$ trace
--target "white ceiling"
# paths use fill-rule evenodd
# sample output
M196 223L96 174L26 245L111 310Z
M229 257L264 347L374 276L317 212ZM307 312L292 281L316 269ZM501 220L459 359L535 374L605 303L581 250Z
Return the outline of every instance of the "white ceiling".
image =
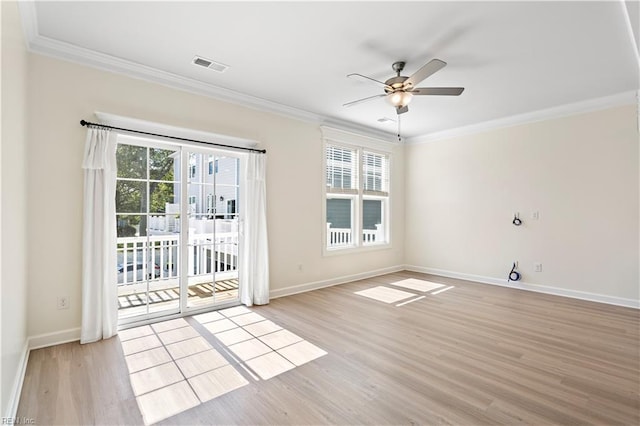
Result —
M410 111L402 116L402 135L414 137L639 89L637 38L638 3L557 1L537 2L110 2L84 2L38 2L20 6L32 50L157 81L231 101L288 114L369 128L373 131L396 133L396 123L381 124L376 121L383 117L396 118L394 109L382 98L345 109L343 103L383 92L378 86L347 79L348 73L360 73L383 81L394 75L390 64L401 59L408 62L403 75L409 75L434 57L444 60L449 65L423 82L421 87L462 86L467 90L459 97L416 97L410 105ZM219 73L190 64L196 54L231 66L225 73ZM636 43L631 30L635 25Z

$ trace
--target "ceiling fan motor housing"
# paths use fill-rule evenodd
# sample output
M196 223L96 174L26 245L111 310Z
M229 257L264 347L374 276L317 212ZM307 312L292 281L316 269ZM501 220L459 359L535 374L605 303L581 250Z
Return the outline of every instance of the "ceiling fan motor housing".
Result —
M384 88L386 93L392 93L399 90L403 90L404 88L404 81L408 79L408 77L404 76L397 76L389 79L385 82L385 88Z
M397 74L396 76L389 79L385 82L386 87L384 88L386 93L393 93L397 91L404 90L404 81L408 79L408 77L400 76L400 74L403 70L405 65L405 61L398 61L392 64L392 68Z

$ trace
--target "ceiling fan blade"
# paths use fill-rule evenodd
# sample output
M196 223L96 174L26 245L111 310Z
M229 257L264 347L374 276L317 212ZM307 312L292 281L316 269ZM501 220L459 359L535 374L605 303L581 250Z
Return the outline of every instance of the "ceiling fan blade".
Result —
M357 73L353 73L347 75L348 78L352 78L357 80L374 83L383 87L391 89L390 86L386 85L385 83L375 79Z
M398 115L408 112L408 106L404 105L406 106L398 107L396 107L397 116Z
M425 79L441 69L447 65L444 61L437 59L433 59L423 66L406 80L405 79L404 84L405 88L410 88L415 86Z
M371 96L343 104L344 107L348 107L361 103L371 100L375 99L376 98L388 96L385 94L379 94L377 95Z
M440 87L436 88L416 88L408 91L414 95L430 95L453 96L458 96L464 91L464 87Z

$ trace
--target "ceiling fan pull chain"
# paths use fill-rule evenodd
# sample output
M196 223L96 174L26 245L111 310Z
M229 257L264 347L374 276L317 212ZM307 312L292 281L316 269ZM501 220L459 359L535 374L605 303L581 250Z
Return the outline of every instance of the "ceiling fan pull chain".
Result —
M398 135L397 133L398 138L398 142L401 143L402 143L401 134L401 116L399 115L397 116L398 120Z

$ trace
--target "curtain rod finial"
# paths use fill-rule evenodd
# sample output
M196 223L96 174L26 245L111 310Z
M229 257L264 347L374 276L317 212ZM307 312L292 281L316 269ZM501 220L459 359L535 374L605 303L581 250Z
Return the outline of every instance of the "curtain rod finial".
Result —
M80 122L81 126L85 126L87 123L83 118Z

